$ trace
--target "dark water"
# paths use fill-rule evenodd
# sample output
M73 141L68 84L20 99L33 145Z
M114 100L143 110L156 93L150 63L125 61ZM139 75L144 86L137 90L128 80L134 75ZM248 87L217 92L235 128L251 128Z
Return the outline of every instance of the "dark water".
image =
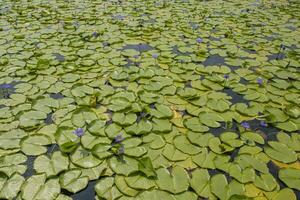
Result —
M202 63L206 66L215 65L224 65L225 63L225 59L222 57L216 54L215 55L211 55Z
M123 51L125 49L133 49L140 52L143 52L155 49L151 46L147 44L139 44L137 45L127 45L123 47Z
M27 156L27 161L25 163L27 167L27 169L23 175L23 177L27 178L33 176L31 175L35 174L35 171L33 167L34 159L35 161L36 156Z
M52 114L54 113L51 113L47 114L47 116L45 120L44 119L45 124L49 125L54 123L53 119L52 118Z
M191 54L187 53L181 52L178 50L178 46L173 46L172 48L172 52L177 55L185 56L189 56Z
M229 174L225 172L218 169L208 169L208 172L210 176L217 175L217 174L221 174L225 175L226 179L227 179L228 183L231 182L232 178Z
M2 83L4 84L0 84L0 99L6 99L10 98L10 95L15 93L15 84L11 83Z
M241 95L235 92L231 89L229 88L227 88L222 91L232 98L230 101L231 102L234 104L239 103L244 103L249 104L249 101L243 98L243 95Z
M282 60L287 57L286 56L284 53L280 52L281 53L278 53L267 56L269 61L274 60Z
M50 155L54 152L57 151L59 151L59 146L56 144L50 144L52 145L48 145L47 148L47 154Z
M88 186L83 190L75 194L71 194L71 195L69 194L68 196L71 196L73 200L95 200L95 194L96 196L95 190L94 188L97 181L95 180L91 181L89 181Z
M50 96L51 98L56 99L60 99L64 98L64 95L60 93L51 93Z
M61 62L65 61L65 57L62 55L58 53L53 53L53 54L56 58L55 59Z

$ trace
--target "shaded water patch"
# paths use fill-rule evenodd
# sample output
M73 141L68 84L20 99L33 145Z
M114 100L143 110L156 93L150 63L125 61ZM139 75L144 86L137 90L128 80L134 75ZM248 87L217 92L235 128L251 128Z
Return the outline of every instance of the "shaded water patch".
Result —
M51 93L50 96L51 98L56 99L60 99L64 98L64 95L60 93Z
M263 135L267 141L273 141L277 140L276 137L276 136L280 131L280 130L270 124L267 125L267 127L261 126L260 121L256 119L250 121L248 121L249 125L250 125L251 129L256 131Z
M140 64L140 62L136 62L131 60L132 59L126 58L127 63L124 65L121 66L123 67L127 67L134 66L138 67Z
M210 41L221 41L222 39L223 38L219 38L211 36L209 38Z
M10 98L10 95L14 93L15 93L15 87L13 86L16 86L12 83L2 83L4 84L0 84L0 99L6 99Z
M59 146L56 144L50 144L52 145L48 145L47 148L47 154L51 154L56 151L59 151Z
M241 95L235 92L230 88L227 88L223 90L224 92L225 93L233 99L229 100L232 101L230 102L234 104L239 103L244 103L249 104L249 101L245 99L244 99L243 95Z
M287 187L284 184L279 178L278 173L279 175L279 170L280 168L271 161L270 160L267 164L268 170L269 168L269 173L272 174L273 177L275 178L281 189Z
M245 79L241 77L239 83L244 84L242 85L247 85L249 82Z
M210 126L209 132L213 134L214 136L219 137L222 133L227 132L238 132L238 128L237 123L234 122L229 125L225 125L227 124L224 122L218 122L222 125L220 127L216 128L211 128Z
M239 155L239 152L240 148L236 148L231 152L229 152L230 159L229 162L233 162L235 158Z
M268 57L268 61L275 60L282 60L286 58L286 55L284 53L280 52L281 53L278 53L266 56Z
M137 45L127 45L123 47L123 50L128 49L133 49L140 52L143 52L155 49L151 46L147 44L139 44Z
M65 61L65 57L62 55L58 53L54 53L51 55L55 56L55 59L61 62Z
M96 184L96 180L92 180L94 181L89 181L89 182L86 188L83 190L75 194L69 193L71 192L62 191L62 193L66 193L67 195L72 197L73 200L94 200L95 198L96 193L95 192L94 188Z
M185 53L178 50L178 46L173 46L172 48L172 52L177 55L184 56L189 56L189 53Z
M231 181L233 178L227 173L218 169L208 169L209 175L212 176L219 174L221 174L225 175L226 178L228 182L232 182Z
M54 113L48 113L46 119L44 120L45 124L49 125L54 123L53 119L52 118L52 114Z
M202 63L206 66L213 65L224 65L225 63L225 59L221 56L217 54L213 54L215 55L211 55Z
M23 173L23 177L27 178L35 174L34 166L33 166L35 158L37 157L35 156L27 156L27 161L25 163L27 167L27 168L24 174Z

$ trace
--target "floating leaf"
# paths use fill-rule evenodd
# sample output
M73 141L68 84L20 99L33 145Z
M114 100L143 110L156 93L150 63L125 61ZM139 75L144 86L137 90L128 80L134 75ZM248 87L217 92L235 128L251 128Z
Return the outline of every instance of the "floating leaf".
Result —
M289 163L293 162L297 160L297 155L294 151L290 149L285 145L278 142L272 141L268 142L268 144L270 146L265 147L264 150L267 155L274 159L285 163Z
M184 124L185 126L192 131L197 132L205 132L209 130L210 129L206 126L200 123L200 120L196 118L191 118L186 120L185 119Z
M279 172L279 177L288 187L296 189L300 191L300 170L298 169L288 168L284 168L286 169L280 169Z
M76 110L75 110L72 116L72 124L77 127L83 127L88 124L92 122L93 120L97 119L97 115L91 110L87 108L81 108Z
M33 134L35 135L28 136L23 138L21 142L21 150L27 155L40 155L47 152L47 148L44 146L51 144L51 138L48 137L48 136L40 134Z
M140 171L146 175L147 177L151 177L156 176L155 170L154 170L151 159L148 157L144 157L139 160L139 164L138 165L139 171Z
M60 188L59 181L56 177L56 179L50 179L46 181L46 176L45 174L41 174L39 175L35 175L26 180L22 187L21 192L22 199L26 200L39 199L52 200L56 198L59 194L60 192Z
M149 121L145 120L141 120L141 121L130 126L125 128L125 130L128 134L139 135L145 134L150 132L152 129L152 125Z
M149 109L149 113L155 117L159 119L166 118L171 118L173 116L173 112L172 111L169 107L165 106L166 105L155 104L155 109Z
M75 130L69 127L67 127L63 126L58 128L55 134L55 138L62 151L63 152L70 153L68 152L73 152L76 148L79 142L79 137L72 132Z
M125 156L123 158L119 158L115 157L110 158L109 163L109 165L111 168L115 173L127 176L130 175L130 174L138 171L138 161L132 158Z
M80 146L70 155L70 159L74 164L79 166L83 168L90 168L98 166L98 165L103 161L94 156L93 155L92 153L86 150Z
M157 184L160 189L168 191L174 194L177 194L183 192L187 190L189 185L189 178L187 173L182 167L176 166L173 168L172 169L170 173L168 170L169 169L161 168L156 171L157 174L157 178L156 182Z
M137 175L133 176L125 177L125 180L129 187L133 188L134 189L138 189L147 190L152 188L155 187L155 183L154 181L143 176Z
M17 196L17 195L20 190L22 185L25 180L22 176L16 173L13 175L2 185L2 183L1 183L0 198L3 199L12 199Z
M121 176L117 175L115 178L115 184L119 191L128 196L132 196L132 197L136 196L139 192L139 190L134 189L130 187L129 186L125 180L125 176Z
M34 168L37 173L44 173L48 176L47 177L56 175L63 171L68 169L69 164L69 160L67 156L58 151L57 151L52 154L51 159L44 155L42 155L36 158L34 162Z
M73 193L75 193L83 189L87 186L89 180L87 176L85 176L81 177L82 172L79 170L70 170L72 171L68 171L61 175L60 174L59 181L62 188L67 190Z
M174 144L176 148L184 153L191 155L193 155L198 154L201 150L200 148L190 143L188 139L184 136L178 136L174 138Z
M95 186L95 190L97 194L100 198L111 199L116 199L123 195L122 194L117 188L118 187L114 186L114 178L112 177L105 177L101 179L100 179Z
M211 195L210 184L210 177L208 171L205 169L197 169L191 173L192 177L190 180L190 184L191 186L194 190L199 196L207 198Z

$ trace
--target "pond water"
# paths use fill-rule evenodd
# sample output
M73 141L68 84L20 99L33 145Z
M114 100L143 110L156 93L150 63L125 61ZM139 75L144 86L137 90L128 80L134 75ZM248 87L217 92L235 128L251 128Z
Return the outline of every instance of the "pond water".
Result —
M300 23L299 19L300 5L296 0L259 0L223 1L168 0L158 1L148 0L70 1L60 0L38 1L20 1L2 0L0 4L0 199L20 199L79 200L112 199L128 200L135 199L155 200L168 199L192 200L207 199L233 200L240 199L293 200L300 199L300 61Z

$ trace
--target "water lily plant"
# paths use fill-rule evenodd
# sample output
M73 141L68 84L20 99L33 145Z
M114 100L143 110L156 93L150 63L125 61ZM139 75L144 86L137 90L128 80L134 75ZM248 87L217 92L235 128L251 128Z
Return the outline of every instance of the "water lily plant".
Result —
M260 86L264 85L263 84L263 79L260 77L257 78L257 82L259 85Z
M241 121L241 126L246 129L250 129L250 124L248 122L244 121L242 123Z
M264 121L260 121L260 126L265 127L267 127L268 126L266 122Z
M77 129L73 131L73 134L77 135L78 137L82 137L84 134L84 129L82 128L77 128Z

